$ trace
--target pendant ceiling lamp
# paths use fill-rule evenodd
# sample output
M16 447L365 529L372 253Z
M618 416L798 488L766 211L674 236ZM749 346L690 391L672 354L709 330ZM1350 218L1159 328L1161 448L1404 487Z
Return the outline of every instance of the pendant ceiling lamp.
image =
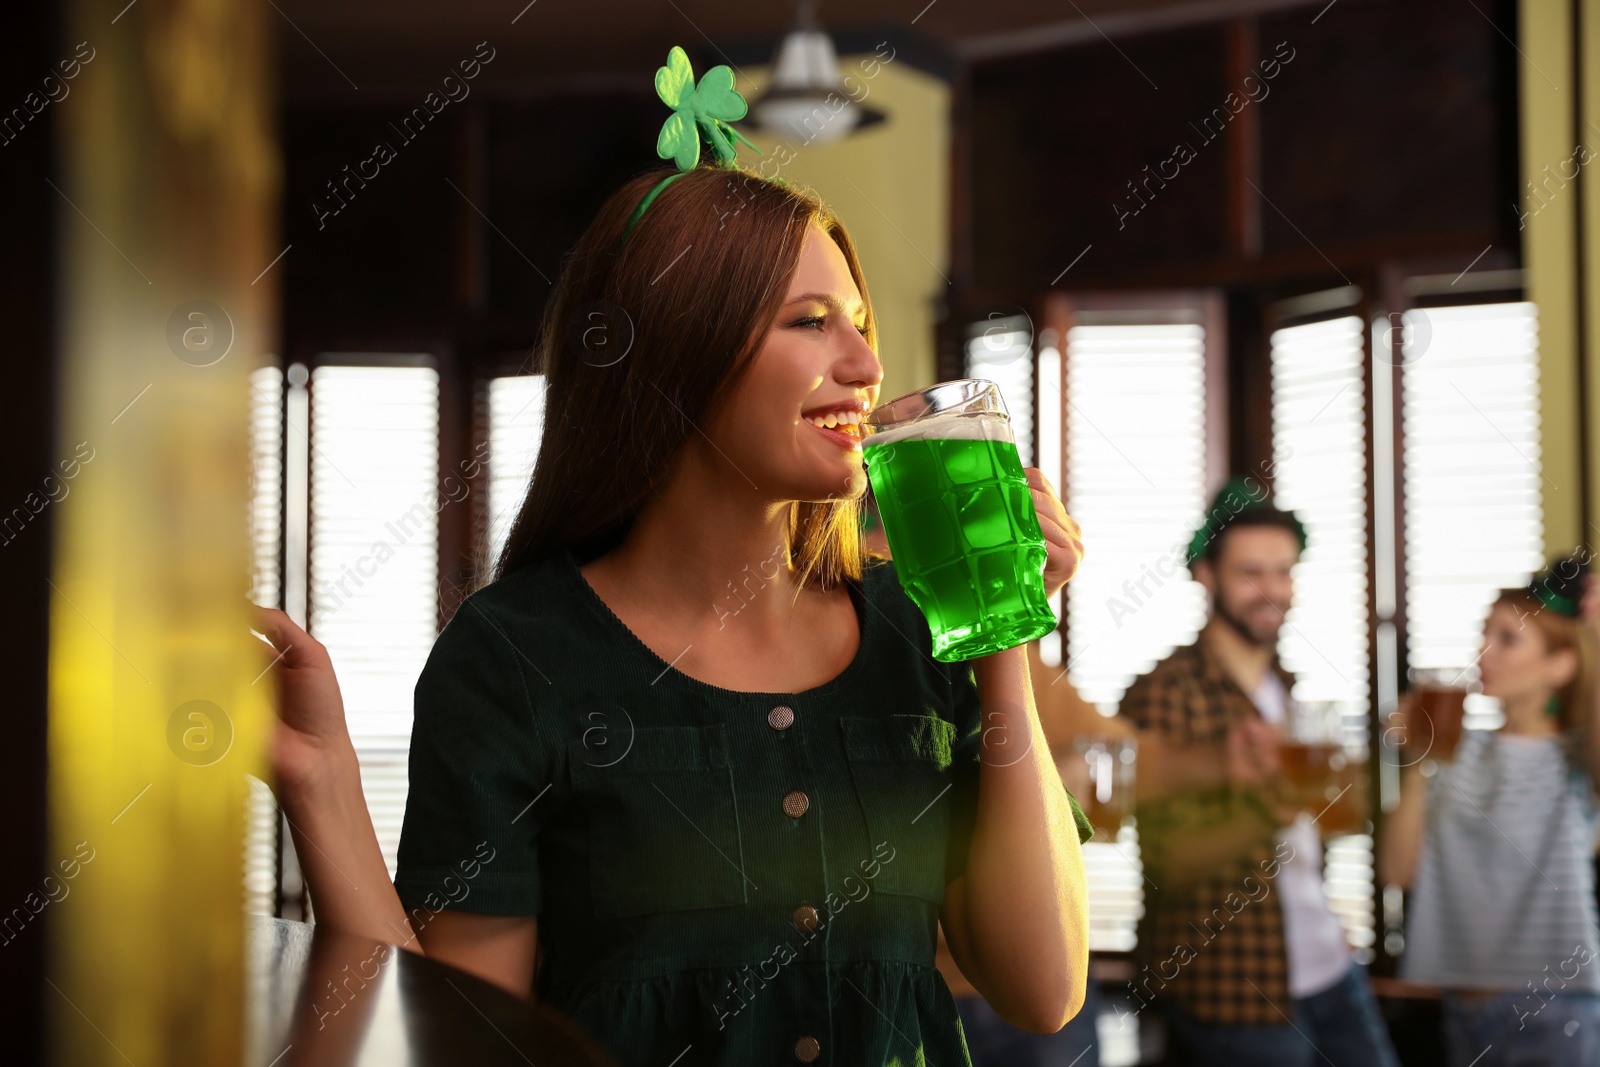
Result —
M808 143L821 143L838 140L858 130L884 121L885 114L858 101L865 93L865 80L856 77L848 89L841 75L833 40L816 22L814 0L798 0L797 27L782 39L772 66L772 81L766 90L751 102L746 122L765 134Z

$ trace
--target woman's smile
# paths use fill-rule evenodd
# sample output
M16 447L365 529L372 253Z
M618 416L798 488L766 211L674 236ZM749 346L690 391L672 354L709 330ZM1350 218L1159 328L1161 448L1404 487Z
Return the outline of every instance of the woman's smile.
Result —
M864 423L871 409L871 402L864 399L849 399L803 411L800 416L801 421L810 425L835 443L852 450L859 451L865 436Z
M839 415L831 414L825 417L810 417L802 419L805 423L834 442L846 448L859 451L861 447L862 428L858 416L854 413L843 413Z

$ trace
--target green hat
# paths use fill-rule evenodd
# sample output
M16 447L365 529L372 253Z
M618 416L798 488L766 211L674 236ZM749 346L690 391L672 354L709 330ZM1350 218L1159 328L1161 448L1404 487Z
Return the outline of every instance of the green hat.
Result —
M1237 515L1243 512L1278 511L1270 502L1267 491L1259 483L1251 484L1254 480L1236 475L1231 477L1213 499L1202 524L1195 532L1187 548L1185 562L1190 565L1203 556L1207 545L1221 534ZM1307 543L1305 528L1294 513L1280 511L1288 520L1303 552Z
M1532 577L1527 590L1548 608L1558 614L1572 618L1578 618L1590 556L1588 552L1574 552L1552 564Z

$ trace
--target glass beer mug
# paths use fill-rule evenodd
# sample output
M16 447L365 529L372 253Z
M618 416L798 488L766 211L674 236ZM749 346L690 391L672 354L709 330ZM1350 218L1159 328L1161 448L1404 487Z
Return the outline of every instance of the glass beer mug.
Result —
M899 581L930 623L934 658L946 662L964 660L1015 647L1054 630L1057 622L1045 594L1042 576L1047 550L1003 401L993 381L963 379L934 385L880 405L868 416L862 452Z
M1451 758L1461 739L1467 693L1460 680L1466 671L1450 668L1412 668L1409 673L1412 687L1416 692L1413 720L1405 724L1403 741L1410 751L1422 754L1407 757L1406 762L1415 762L1429 754L1444 759Z
M1288 736L1281 749L1282 770L1301 807L1314 817L1325 835L1332 836L1366 832L1366 754L1344 737L1340 704L1332 701L1299 701L1291 698L1288 710Z
M1137 743L1136 739L1103 734L1085 734L1074 737L1073 750L1077 758L1058 761L1064 784L1078 801L1092 825L1110 841L1115 841L1126 819L1133 814Z

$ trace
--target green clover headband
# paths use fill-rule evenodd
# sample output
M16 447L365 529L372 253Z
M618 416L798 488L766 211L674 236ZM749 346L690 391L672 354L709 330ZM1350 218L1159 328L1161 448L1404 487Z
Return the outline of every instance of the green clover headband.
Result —
M647 193L633 212L622 235L624 245L643 213L667 185L693 170L700 163L702 138L715 156L713 165L737 169L736 142L742 142L761 155L761 150L728 123L746 116L748 104L734 88L734 74L726 64L708 69L696 86L691 66L682 47L672 46L666 65L657 70L655 80L657 95L673 110L658 134L657 155L674 160L680 171L663 179Z
M1185 563L1191 564L1203 555L1208 544L1219 535L1240 511L1269 505L1265 493L1259 494L1250 488L1247 480L1235 475L1219 490L1207 511L1205 521L1195 532L1186 550ZM1307 536L1304 526L1293 512L1283 512L1287 516L1303 553L1307 543Z
M1536 598L1553 611L1564 616L1575 618L1580 614L1579 603L1576 599L1562 596L1547 588L1535 586L1532 590Z
M1581 615L1581 599L1590 556L1580 551L1554 562L1531 578L1527 588L1545 607L1558 614L1574 619Z

